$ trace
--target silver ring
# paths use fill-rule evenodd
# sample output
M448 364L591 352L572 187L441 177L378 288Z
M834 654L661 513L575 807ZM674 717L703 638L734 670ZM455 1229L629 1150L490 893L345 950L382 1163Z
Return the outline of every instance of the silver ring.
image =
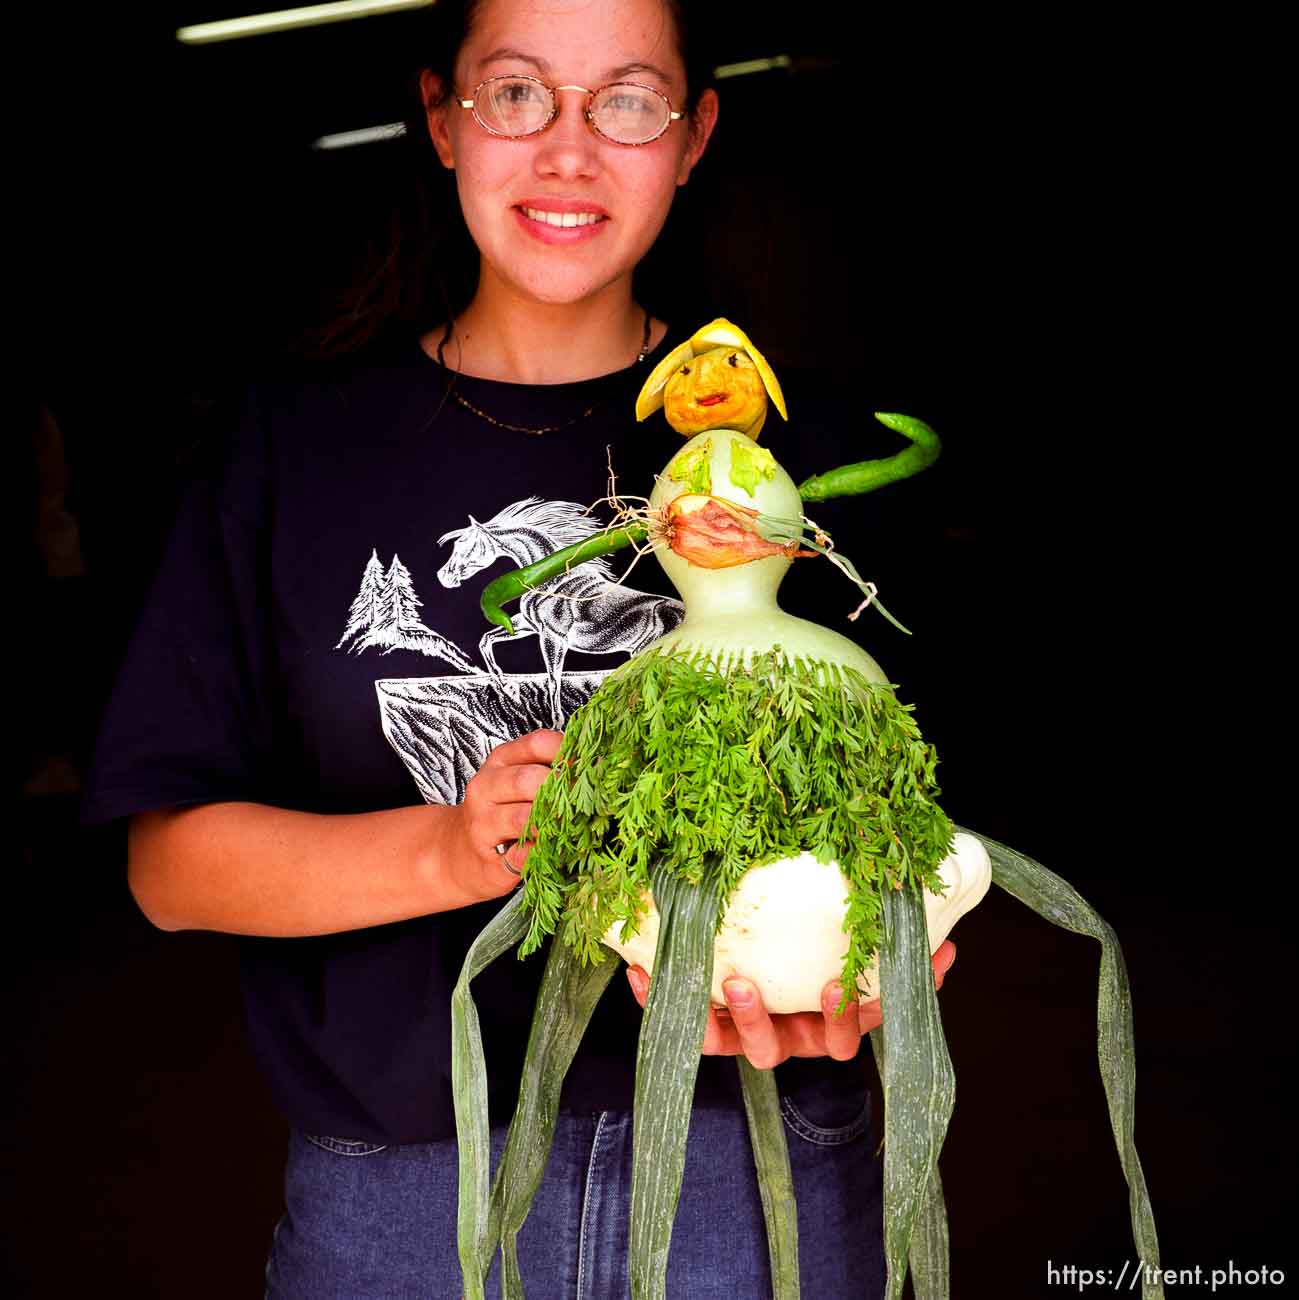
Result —
M501 860L501 865L511 874L517 877L521 876L521 871L512 865L505 856L514 841L500 842L494 846L495 851Z

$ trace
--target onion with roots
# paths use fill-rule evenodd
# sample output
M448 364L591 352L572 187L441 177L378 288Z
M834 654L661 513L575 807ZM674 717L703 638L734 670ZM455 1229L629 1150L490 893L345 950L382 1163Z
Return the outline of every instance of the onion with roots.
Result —
M710 1002L722 1003L721 980L738 973L756 983L770 1012L818 1010L828 981L881 1000L883 1025L870 1036L884 1092L884 1231L889 1297L899 1297L909 1268L918 1297L948 1295L947 1225L937 1164L955 1093L928 958L993 881L1052 922L1100 940L1099 1057L1121 1163L1129 1184L1134 1241L1144 1262L1143 1297L1160 1296L1154 1221L1133 1140L1132 1016L1122 956L1111 930L1064 880L1001 844L953 826L937 804L936 757L875 660L848 637L780 610L775 593L796 555L827 554L873 600L876 592L801 511L805 502L870 491L927 467L940 450L932 429L908 416L877 416L913 444L893 457L844 467L796 485L757 440L769 395L783 417L785 401L769 365L737 327L715 320L661 361L640 394L638 419L665 406L674 427L692 437L666 465L644 512L626 512L607 533L491 583L481 599L488 618L509 627L503 603L582 560L637 542L651 544L686 605L682 624L613 672L568 723L560 751L534 804L523 886L472 945L453 999L453 1068L461 1155L460 1252L467 1300L478 1300L498 1248L506 1300L523 1297L515 1240L545 1169L564 1075L616 963L609 948L653 972L637 1057L630 1251L632 1300L662 1300L694 1086ZM551 938L515 1115L494 1183L490 1182L485 1064L469 982L489 962L517 944L524 955ZM789 1300L799 1295L796 1212L775 1078L737 1057L766 1218L774 1297Z

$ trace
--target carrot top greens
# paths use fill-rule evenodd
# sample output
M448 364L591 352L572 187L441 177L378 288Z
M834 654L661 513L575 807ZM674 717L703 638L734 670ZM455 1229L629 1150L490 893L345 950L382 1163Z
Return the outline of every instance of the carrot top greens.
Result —
M617 669L569 722L553 769L534 804L529 834L538 836L524 875L525 907L533 919L520 955L530 953L557 929L585 963L598 963L612 955L600 939L618 921L635 931L653 864L698 885L702 862L716 862L724 899L750 868L810 852L822 863L838 862L851 892L844 925L851 937L841 980L851 990L880 947L880 891L900 887L943 891L936 867L951 848L952 825L937 804L936 755L890 687L872 683L853 668L786 658L777 646L745 663L718 664L700 654L650 652Z

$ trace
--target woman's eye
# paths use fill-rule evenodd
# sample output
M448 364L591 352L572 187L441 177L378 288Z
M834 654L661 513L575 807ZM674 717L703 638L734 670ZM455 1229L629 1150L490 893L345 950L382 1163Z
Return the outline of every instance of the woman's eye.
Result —
M650 107L642 96L631 94L620 94L608 98L605 102L605 107L617 113L636 114L643 114L649 111Z
M649 92L629 86L614 86L605 88L597 94L594 105L595 110L601 114L609 114L615 117L656 115L659 110L659 104L655 97Z
M691 373L689 366L683 366L680 372L683 375L687 375Z
M511 104L527 104L539 99L539 91L528 83L515 83L506 86L503 90L501 97Z
M516 116L526 113L541 112L545 108L546 94L542 87L532 82L522 79L503 78L493 83L489 83L488 101L483 108L489 112L494 111L499 114Z
M728 362L731 367L737 367L738 364L736 354L732 353L728 358Z

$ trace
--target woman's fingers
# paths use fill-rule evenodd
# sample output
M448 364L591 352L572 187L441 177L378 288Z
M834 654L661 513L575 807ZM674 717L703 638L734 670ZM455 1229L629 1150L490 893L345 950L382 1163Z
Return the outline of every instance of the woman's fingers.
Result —
M838 1014L843 991L839 981L831 981L822 992L822 1011L824 1026L826 1054L837 1060L849 1060L857 1055L863 1031L859 1022L859 1013L854 1000L850 999L842 1015Z
M780 1033L765 1008L755 986L746 980L734 977L723 981L723 990L734 1029L738 1037L741 1050L752 1065L759 1069L769 1069L785 1060L791 1053L782 1042Z
M516 766L523 764L539 764L547 766L553 762L562 741L562 733L554 730L538 730L495 747L488 756L483 768Z
M838 1016L838 983L827 987L835 990L833 1001L827 996L821 1013L797 1013L772 1016L765 1008L757 988L751 982L735 977L724 981L725 1007L710 1006L702 1050L703 1055L744 1055L756 1068L769 1069L793 1056L808 1057L832 1056L836 1059L850 1059L856 1054L862 1031L855 1026L851 1003L842 1018ZM641 966L628 966L627 975L630 988L639 1005L644 1009L651 979Z
M480 859L507 871L504 862L521 872L530 846L522 846L517 842L527 827L532 803L497 803L484 796L472 800L467 792L464 810L468 819L468 837L474 852ZM498 845L506 845L505 852L498 852Z
M455 824L453 867L472 895L483 898L500 897L518 884L532 845L518 842L527 829L534 800L562 743L562 732L547 730L533 732L494 748L466 786Z
M742 1054L741 1041L734 1025L726 1009L710 1005L704 1041L701 1051L702 1055L736 1056Z
M528 764L512 765L493 770L491 777L492 792L497 802L506 805L522 804L530 807L550 771L549 767L538 764Z
M941 988L946 974L951 968L954 963L956 955L956 946L951 940L945 940L934 953L932 959L936 988Z
M702 1052L706 1055L745 1055L753 1066L767 1070L793 1056L810 1057L828 1056L842 1061L854 1058L859 1050L861 1039L882 1024L880 999L849 1003L841 1017L838 1012L843 986L834 980L823 988L820 1013L797 1013L772 1016L766 1010L755 984L733 976L722 983L727 1007L710 1007ZM955 945L950 940L943 942L931 957L936 989L940 988L955 959ZM628 966L627 976L633 995L644 1008L651 978L640 966Z
M562 734L555 731L537 731L496 747L466 787L464 809L469 820L471 841L478 854L494 854L497 844L513 845L504 855L512 866L521 869L526 858L528 847L514 845L527 827L534 799L550 770L550 765L562 741Z
M510 810L511 825L523 821L514 832L516 838L526 824L528 810L550 771L550 766L562 741L562 734L555 731L537 731L496 747L466 789L466 800Z
M532 806L530 803L517 803L497 804L493 806L490 822L490 832L489 837L492 843L511 842L517 841L527 828Z

